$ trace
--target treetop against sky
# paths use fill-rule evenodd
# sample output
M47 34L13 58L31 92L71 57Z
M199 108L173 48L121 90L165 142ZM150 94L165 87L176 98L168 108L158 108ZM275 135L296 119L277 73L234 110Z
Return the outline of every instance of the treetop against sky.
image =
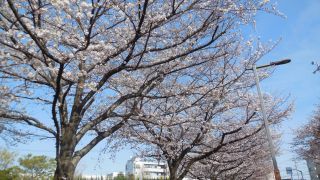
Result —
M167 141L171 131L180 132L181 138L186 130L190 130L188 143L195 137L200 142L197 133L204 137L211 131L218 131L209 142L217 147L225 141L236 142L237 137L232 135L225 139L217 141L218 137L244 125L253 127L239 130L238 138L256 132L259 128L259 123L253 123L260 117L252 112L257 108L255 93L251 90L254 82L250 73L244 72L246 68L262 58L262 63L268 59L287 57L293 58L293 63L276 71L270 80L265 80L266 92L277 90L295 94L297 101L297 110L292 122L305 117L298 108L315 102L311 98L317 88L305 90L310 93L304 94L301 89L292 86L294 82L304 85L317 81L311 77L306 81L301 81L301 77L308 75L307 70L312 60L299 60L303 57L314 58L316 47L310 46L319 40L316 36L310 38L315 31L311 28L302 29L301 24L306 24L319 30L319 19L315 18L313 7L319 5L315 1L305 2L300 7L297 2L279 1L279 10L288 16L287 21L275 15L259 13L255 21L256 12L265 11L278 14L273 8L273 2L252 0L246 1L183 1L163 2L157 1L131 2L98 1L93 3L86 1L9 1L2 1L0 30L1 56L1 92L4 96L1 101L1 117L15 120L42 130L40 136L53 137L56 141L47 140L56 151L50 154L58 157L58 173L66 171L74 171L73 167L100 142L105 142L97 147L109 146L103 139L109 137L126 137L133 135L132 129L145 142L158 146L167 160L171 158L170 142L165 148L159 143ZM270 117L277 123L290 112L290 106L283 106L279 109L275 109L282 100L266 95ZM261 36L260 40L283 38L269 54L264 55L273 48L274 43L261 43L256 36ZM93 164L89 157L97 155L95 148L80 164ZM123 169L127 157L123 156L115 169ZM166 133L159 134L159 129L168 134L161 140L156 139ZM98 171L85 166L89 169L83 171L94 174ZM248 24L254 28L245 29L239 28ZM29 128L26 134L35 133L35 129ZM223 125L224 118L234 120ZM233 113L241 113L238 118L233 119ZM290 137L285 129L285 142ZM198 123L198 127L192 127L189 123ZM25 145L18 149L33 149ZM172 136L171 140L179 140L178 136ZM182 148L186 148L182 142L177 142ZM203 140L201 146L209 146ZM20 105L32 104L25 108ZM301 36L306 31L309 36ZM158 130L150 132L150 127ZM98 172L105 172L105 167ZM298 16L292 16L298 11ZM117 136L117 132L124 133ZM207 152L214 152L209 148Z

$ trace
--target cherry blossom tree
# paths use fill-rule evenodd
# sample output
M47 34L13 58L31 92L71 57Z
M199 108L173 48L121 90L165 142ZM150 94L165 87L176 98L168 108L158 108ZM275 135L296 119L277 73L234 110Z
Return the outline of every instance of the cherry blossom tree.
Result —
M8 88L4 86L0 86L0 108L2 111L6 108L8 100L10 103L10 100L8 96L7 89ZM4 132L6 127L5 126L5 121L2 119L0 119L0 135Z
M176 127L183 126L187 133L194 133L200 138L190 139L196 145L203 141L203 136L209 137L211 123L205 123L212 120L214 116L220 115L220 123L231 118L226 110L237 104L237 99L243 96L241 89L237 98L235 93L246 81L243 69L255 62L267 51L258 45L254 54L251 40L245 43L238 29L241 25L254 22L254 15L259 11L275 12L268 1L252 0L214 0L179 0L165 1L149 0L127 1L93 0L89 1L71 0L2 0L0 8L0 77L5 80L0 86L11 93L6 105L0 108L0 118L32 127L42 136L55 139L56 163L55 179L72 179L78 162L99 143L123 128L129 128L135 121L140 125L147 121L150 115L152 121L159 120L170 124L170 118L189 118L188 123L178 123ZM219 126L221 140L210 138L206 141L216 144L217 148L204 153L201 157L207 156L227 142L233 141L231 137L240 126L235 126L232 122ZM242 123L249 124L254 116L251 108L245 119L235 118ZM33 116L34 109L47 113L50 118ZM254 128L239 136L241 140L257 132ZM182 163L176 160L171 163ZM171 142L171 148L176 148ZM170 129L166 132L173 134ZM33 128L25 128L29 131Z
M250 176L257 176L262 168L269 167L264 165L270 163L270 156L261 116L258 112L259 110L256 96L250 92L252 85L248 76L242 74L241 83L237 83L237 79L229 79L232 81L225 81L225 85L220 81L216 84L212 81L203 83L206 90L195 91L192 95L177 98L165 98L161 104L158 100L153 106L144 107L140 112L145 112L136 118L141 121L137 121L134 116L130 117L135 121L128 121L128 128L123 130L132 129L128 136L135 137L132 143L135 141L148 147L141 150L141 155L165 160L168 165L170 173L170 179L182 179L188 175L205 178L231 177L240 178L239 172L241 171L244 179ZM269 122L276 124L288 116L291 110L291 105L283 106L283 100L265 96L265 100L268 108L268 118ZM214 167L217 165L216 174L198 174L207 171L200 168ZM265 164L261 163L257 167L258 159L262 162L268 159ZM170 87L160 88L170 92ZM209 70L215 72L214 68ZM277 135L273 137L277 140ZM202 163L207 165L202 167ZM164 95L157 95L163 97Z
M299 129L293 143L294 148L298 155L304 159L308 160L312 160L315 164L319 164L320 166L320 151L319 153L320 145L320 108L318 105L318 107L311 119L307 124Z
M28 133L26 132L21 132L20 129L19 129L15 127L15 123L5 118L0 117L0 137L3 141L5 143L10 144L14 144L18 142L21 142ZM13 104L13 103L17 103L15 96L13 95L16 91L11 89L7 86L4 85L6 81L5 79L0 79L1 84L0 85L0 112L8 111L9 106Z
M249 138L245 142L241 141L237 142L236 144L228 145L222 149L218 152L196 163L191 169L188 174L188 176L197 179L213 179L211 180L224 179L236 180L245 179L266 179L266 176L273 172L272 169L272 164L267 142L264 132L260 131L257 135Z

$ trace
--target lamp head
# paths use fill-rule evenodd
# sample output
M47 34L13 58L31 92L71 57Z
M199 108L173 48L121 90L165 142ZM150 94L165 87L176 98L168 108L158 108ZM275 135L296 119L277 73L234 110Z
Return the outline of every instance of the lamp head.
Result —
M286 64L291 62L291 60L289 59L285 59L283 60L272 62L271 61L270 65L274 65L274 66Z

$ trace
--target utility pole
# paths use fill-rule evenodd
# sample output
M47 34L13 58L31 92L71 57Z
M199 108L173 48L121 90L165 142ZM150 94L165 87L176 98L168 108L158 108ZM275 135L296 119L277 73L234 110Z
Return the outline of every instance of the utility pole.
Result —
M259 98L261 111L263 118L264 125L268 142L273 165L275 180L281 180L281 176L280 173L275 156L275 150L270 131L269 126L269 122L268 122L265 110L263 99L259 83L260 82L259 77L257 71L257 69L272 66L282 65L291 62L291 60L290 59L280 60L282 61L271 62L270 64L259 66L258 67L254 64L252 67L252 68L246 70L253 70L253 71L255 78L257 90Z

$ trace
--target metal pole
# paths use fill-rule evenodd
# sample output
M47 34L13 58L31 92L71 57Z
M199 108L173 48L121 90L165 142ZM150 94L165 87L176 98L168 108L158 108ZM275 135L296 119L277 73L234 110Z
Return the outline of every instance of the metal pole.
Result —
M301 180L304 180L303 173L301 170L295 169L296 171L301 173L301 177L302 179ZM301 179L298 177L299 180ZM299 173L298 172L298 174L299 174Z
M264 104L260 87L259 82L259 78L257 74L257 69L255 64L252 68L254 73L256 84L257 90L260 102L260 106L263 117L264 124L267 137L269 145L270 152L271 154L274 171L275 180L281 180L280 172L278 168L277 162L275 156L274 147L272 139L270 133L269 126L266 115L265 108L264 109Z

